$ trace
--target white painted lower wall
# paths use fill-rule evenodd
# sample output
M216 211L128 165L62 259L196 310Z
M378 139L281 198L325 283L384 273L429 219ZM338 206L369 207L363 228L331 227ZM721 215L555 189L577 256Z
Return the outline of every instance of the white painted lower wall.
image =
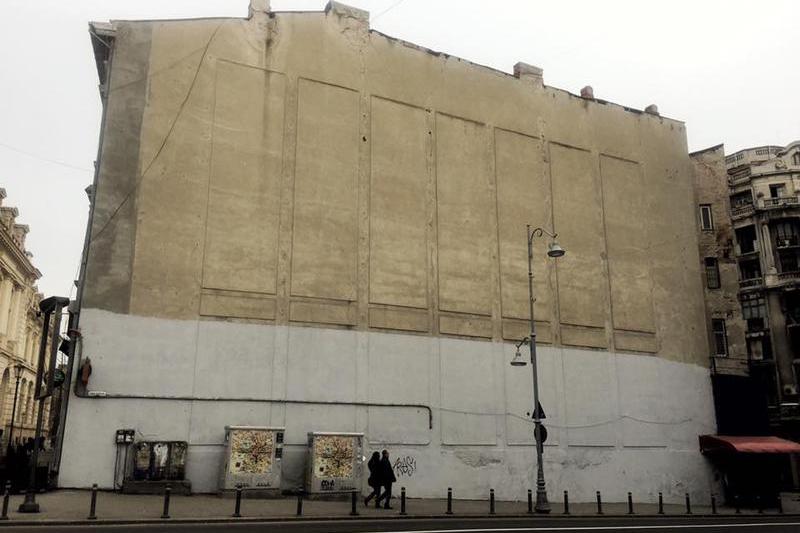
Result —
M484 498L493 487L499 499L522 500L533 483L536 468L531 421L525 419L532 406L531 367L510 367L515 347L506 343L372 332L217 321L179 321L123 315L92 309L82 310L83 357L90 357L94 368L88 389L113 394L175 396L219 400L211 401L97 398L70 398L59 484L64 487L112 487L116 429L134 427L142 440L188 440L187 474L195 492L214 492L218 486L225 425L286 426L283 488L301 486L308 431L355 431L365 433L370 450L388 448L394 458L413 458L414 471L398 471L398 479L412 497L443 497L449 485L457 498ZM590 501L600 489L606 501L623 501L628 490L641 501L663 491L666 501L679 501L687 491L702 502L716 486L710 464L699 454L698 435L715 432L711 387L707 369L650 356L539 346L541 398L549 434L545 449L545 473L551 500L569 490L572 501ZM236 398L425 404L433 409L431 429L425 408L302 405L232 400Z

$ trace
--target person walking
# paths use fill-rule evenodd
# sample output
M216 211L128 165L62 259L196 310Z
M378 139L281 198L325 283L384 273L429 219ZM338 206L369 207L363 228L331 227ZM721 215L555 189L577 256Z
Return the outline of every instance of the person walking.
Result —
M389 452L385 448L382 452L382 456L379 464L380 480L381 485L384 487L384 492L376 500L376 508L380 507L380 502L385 499L384 509L392 509L390 502L392 495L392 485L396 480L392 465L389 456Z
M372 455L367 465L369 470L368 485L372 488L372 492L368 496L364 498L364 505L367 506L372 499L375 498L376 502L380 494L381 486L379 473L380 465L380 455L376 450Z

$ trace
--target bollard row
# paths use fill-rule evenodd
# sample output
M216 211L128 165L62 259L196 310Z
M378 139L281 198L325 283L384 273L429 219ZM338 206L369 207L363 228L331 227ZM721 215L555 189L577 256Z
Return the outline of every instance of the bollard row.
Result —
M97 504L98 484L93 484L91 490L90 506L87 520L97 520ZM8 512L11 489L11 483L7 482L5 486L0 520L9 520ZM167 485L164 490L163 509L161 519L170 519L171 486ZM243 491L242 486L237 486L235 493L235 503L232 517L241 518L241 506ZM407 515L407 496L405 487L401 487L400 500L400 515ZM495 491L492 487L489 491L489 515L496 515L496 504ZM353 490L351 494L351 505L350 516L359 516L357 508L358 491ZM453 489L448 486L446 514L453 515ZM570 515L570 504L568 490L563 490L563 515ZM604 515L601 492L596 490L596 515ZM301 490L297 496L296 516L302 516L304 495ZM627 492L627 515L635 515L632 492ZM717 495L711 492L710 497L711 515L718 515L717 500ZM534 514L532 490L527 489L527 513ZM759 495L755 495L755 501L758 514L764 514L764 499ZM739 495L732 495L732 500L736 515L741 513L741 501ZM665 515L663 493L658 491L658 515ZM690 496L687 491L685 495L685 515L693 515ZM777 502L777 510L781 515L784 511L780 497Z

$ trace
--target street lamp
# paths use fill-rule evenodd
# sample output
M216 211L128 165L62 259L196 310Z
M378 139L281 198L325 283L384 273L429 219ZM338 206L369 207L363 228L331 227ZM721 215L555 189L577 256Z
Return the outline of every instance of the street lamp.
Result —
M9 430L8 445L7 444L6 456L8 457L11 449L13 436L14 424L16 413L19 385L23 369L24 369L24 364L18 362L14 365L15 389L12 407L12 413Z
M534 424L534 433L536 445L537 465L536 498L535 511L539 513L549 513L551 509L547 499L546 487L543 468L542 447L541 414L539 408L538 373L536 347L536 337L534 317L534 308L532 254L534 237L541 237L547 234L552 240L548 246L547 255L552 258L562 257L566 252L556 241L557 234L549 232L540 227L533 230L527 224L528 268L529 306L530 328L530 336L523 339L516 346L515 355L510 364L514 366L525 366L526 364L520 353L520 348L525 342L529 345L532 373L534 400L533 414Z

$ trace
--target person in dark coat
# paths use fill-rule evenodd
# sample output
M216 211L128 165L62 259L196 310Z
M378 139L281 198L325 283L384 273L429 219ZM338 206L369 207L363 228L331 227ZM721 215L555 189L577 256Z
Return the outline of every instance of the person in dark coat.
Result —
M392 484L397 481L389 457L389 452L385 448L382 452L382 456L379 464L380 480L381 485L384 487L384 492L376 500L376 508L380 507L380 502L385 499L384 509L392 509L390 502L392 495Z
M368 484L372 489L372 493L365 497L364 504L366 507L373 498L377 499L379 497L381 488L381 483L379 478L380 456L379 452L373 452L372 456L367 465L369 470Z

